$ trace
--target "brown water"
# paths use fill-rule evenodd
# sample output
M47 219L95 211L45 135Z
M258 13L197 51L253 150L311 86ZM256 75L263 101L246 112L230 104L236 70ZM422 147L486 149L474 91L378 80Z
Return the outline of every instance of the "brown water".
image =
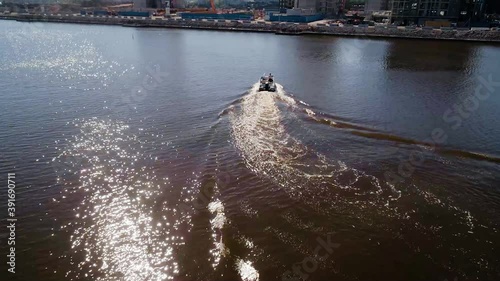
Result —
M500 127L497 122L500 115L500 47L473 43L402 40L377 40L325 37L291 37L262 34L4 22L0 22L0 172L4 183L8 172L16 172L17 191L16 274L6 273L7 244L2 242L1 280L461 280L497 280L500 276L500 220ZM279 84L277 93L257 93L256 82L263 72L272 72ZM1 185L1 207L6 211L7 185Z

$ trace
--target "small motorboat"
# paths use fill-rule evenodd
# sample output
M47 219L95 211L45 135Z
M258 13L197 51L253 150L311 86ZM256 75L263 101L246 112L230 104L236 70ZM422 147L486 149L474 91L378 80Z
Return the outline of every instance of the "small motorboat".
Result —
M275 84L273 75L270 72L269 75L265 75L265 73L260 79L259 91L264 91L275 92L276 90L276 84Z

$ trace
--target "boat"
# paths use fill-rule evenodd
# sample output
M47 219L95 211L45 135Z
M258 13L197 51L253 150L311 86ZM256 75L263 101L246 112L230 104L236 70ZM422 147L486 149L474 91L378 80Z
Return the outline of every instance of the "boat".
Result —
M269 75L265 75L265 73L260 79L259 91L264 91L275 92L276 90L276 84L275 84L273 75L270 72Z

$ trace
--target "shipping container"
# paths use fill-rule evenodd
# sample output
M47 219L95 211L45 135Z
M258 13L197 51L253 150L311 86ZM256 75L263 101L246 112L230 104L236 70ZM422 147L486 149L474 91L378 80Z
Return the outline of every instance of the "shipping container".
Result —
M102 16L109 15L109 12L108 11L100 10L94 10L93 12L93 16L94 15Z
M204 13L191 13L185 12L187 13L182 13L180 14L182 19L209 19L216 20L214 19L229 20L251 20L253 17L253 15L245 13L230 13L226 14Z
M274 14L270 14L270 21L290 22L301 23L306 23L321 20L323 19L323 16L319 14L315 15L309 15L305 16L299 15L286 15L280 14L276 15Z
M130 11L119 11L118 14L119 16L123 16L127 17L131 16L132 17L150 17L150 13L148 12Z

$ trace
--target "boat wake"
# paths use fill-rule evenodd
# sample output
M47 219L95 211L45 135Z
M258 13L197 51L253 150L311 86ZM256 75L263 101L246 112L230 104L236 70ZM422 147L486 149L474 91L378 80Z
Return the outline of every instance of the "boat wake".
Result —
M308 206L316 212L327 217L338 216L342 218L340 227L370 228L370 232L391 232L394 240L399 241L417 253L424 251L432 251L438 248L454 249L477 232L491 227L482 224L468 211L456 206L449 198L441 198L427 188L412 184L405 186L399 184L394 185L374 176L349 166L343 162L330 159L306 145L286 130L285 124L292 111L309 117L320 118L302 103L287 95L280 84L276 92L257 92L257 84L252 89L227 111L231 126L232 140L247 167L257 176L271 180L279 191L283 191L288 194L291 200ZM434 209L436 214L449 218L447 226L427 217L426 213L420 210L424 207ZM420 240L420 246L416 247L412 244L415 239ZM470 247L483 247L485 242L478 241L477 245ZM458 255L462 255L461 250L453 251ZM283 108L290 109L290 112L283 112ZM480 261L482 257L476 256L475 260Z
M298 108L298 103L291 97L286 95L281 85L278 85L277 92L258 92L258 85L254 85L247 95L243 97L238 105L228 113L230 117L233 140L247 166L256 174L270 178L286 192L295 198L306 196L312 196L316 200L305 200L314 205L315 209L323 211L342 208L351 214L351 210L347 210L348 206L359 208L365 202L370 205L385 206L391 201L396 200L400 197L400 192L392 186L382 182L375 177L353 168L340 161L331 161L324 156L303 144L300 140L294 137L287 132L283 123L280 104L294 108Z

